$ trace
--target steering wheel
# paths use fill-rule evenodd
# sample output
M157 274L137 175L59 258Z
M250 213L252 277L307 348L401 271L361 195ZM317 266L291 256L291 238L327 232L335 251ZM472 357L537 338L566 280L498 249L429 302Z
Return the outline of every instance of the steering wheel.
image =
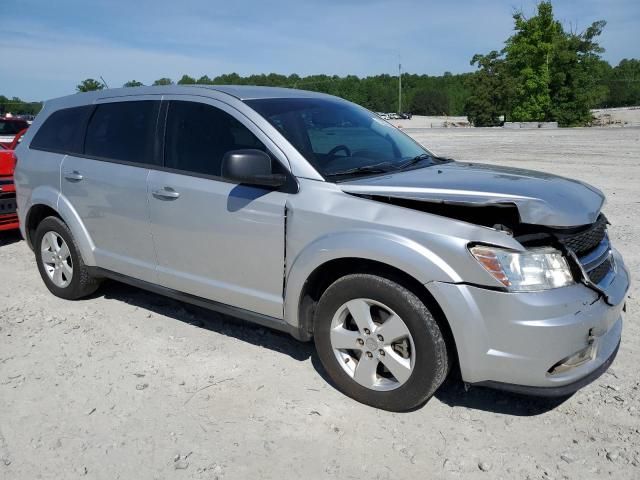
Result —
M351 157L352 155L351 150L345 145L338 145L330 150L327 154L329 156L334 157L336 153L340 151L344 151L346 154L346 156Z

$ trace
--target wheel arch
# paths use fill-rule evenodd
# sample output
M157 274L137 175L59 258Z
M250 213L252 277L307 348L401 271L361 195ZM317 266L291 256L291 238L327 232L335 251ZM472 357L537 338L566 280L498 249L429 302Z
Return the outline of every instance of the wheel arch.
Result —
M33 242L38 225L46 218L50 216L58 217L62 219L56 210L48 205L46 204L40 203L32 206L27 213L25 224L25 239L32 250L35 248Z
M38 225L45 218L49 216L54 216L60 218L69 228L80 251L84 263L89 266L95 266L94 249L95 247L89 234L76 211L66 198L59 194L55 200L45 197L34 199L34 203L29 208L26 214L25 219L24 231L25 239L32 250L34 249L33 238Z
M295 309L299 338L303 340L310 340L313 335L313 326L315 309L320 298L326 289L338 279L350 274L365 273L380 276L397 283L406 288L419 298L433 315L443 335L455 367L457 369L458 353L455 338L448 320L439 304L423 283L413 276L397 267L375 259L359 257L342 257L329 260L319 265L310 273L299 292L297 304L291 306Z

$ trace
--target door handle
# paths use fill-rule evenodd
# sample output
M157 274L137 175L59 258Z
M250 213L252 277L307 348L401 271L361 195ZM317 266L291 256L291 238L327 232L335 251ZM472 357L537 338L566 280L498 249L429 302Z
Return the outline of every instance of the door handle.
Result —
M73 170L75 171L65 173L64 176L66 180L73 182L77 182L82 181L84 177L76 170Z
M157 189L152 191L152 195L157 198L163 200L174 200L180 198L180 193L176 191L169 187L165 187L162 189Z

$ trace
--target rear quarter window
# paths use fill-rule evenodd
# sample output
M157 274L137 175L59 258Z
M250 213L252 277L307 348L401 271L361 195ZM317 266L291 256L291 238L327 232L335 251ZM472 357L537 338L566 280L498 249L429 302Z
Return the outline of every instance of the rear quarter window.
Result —
M155 164L153 148L154 144L154 136L160 101L133 101L109 103L98 105L89 122L84 145L84 155L102 159L145 164Z
M36 133L30 145L31 148L63 153L81 153L83 136L87 119L93 108L92 106L83 106L58 110L50 115Z

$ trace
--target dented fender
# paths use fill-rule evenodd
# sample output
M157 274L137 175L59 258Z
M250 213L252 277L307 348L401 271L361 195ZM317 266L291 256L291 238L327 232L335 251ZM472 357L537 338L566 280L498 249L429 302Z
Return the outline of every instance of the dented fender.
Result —
M300 179L300 192L290 197L287 203L284 292L284 318L291 326L298 327L300 323L298 316L302 292L308 279L315 270L330 261L341 259L359 259L376 261L403 271L422 284L435 281L453 284L467 282L498 287L497 281L470 257L467 247L471 240L517 249L523 248L515 239L497 230L347 194L334 184Z
M325 235L308 245L294 260L287 272L285 294L285 319L290 325L299 326L298 313L302 291L307 280L315 270L330 261L340 259L355 258L380 262L403 271L422 283L432 280L456 283L463 279L441 258L423 245L401 236L373 230L355 230Z

